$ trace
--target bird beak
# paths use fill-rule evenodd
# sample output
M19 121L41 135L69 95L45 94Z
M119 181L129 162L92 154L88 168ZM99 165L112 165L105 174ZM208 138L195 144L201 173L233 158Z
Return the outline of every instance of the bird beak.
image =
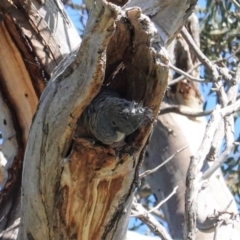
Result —
M125 136L125 134L121 132L117 131L116 130L117 136L117 138L115 142L118 142L122 140Z

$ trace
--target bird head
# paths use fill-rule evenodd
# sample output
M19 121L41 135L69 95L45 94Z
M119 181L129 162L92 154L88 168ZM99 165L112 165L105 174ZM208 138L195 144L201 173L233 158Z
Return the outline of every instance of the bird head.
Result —
M118 99L118 100L117 104L112 104L113 108L111 110L110 115L109 113L110 119L109 117L110 124L115 130L126 135L128 135L132 133L143 124L152 120L152 110L143 106L142 103L137 103L133 101L131 102L124 99Z

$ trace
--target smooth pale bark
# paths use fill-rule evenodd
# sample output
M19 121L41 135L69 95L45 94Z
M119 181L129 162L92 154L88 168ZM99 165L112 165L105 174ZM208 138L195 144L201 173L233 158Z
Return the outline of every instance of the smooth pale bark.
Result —
M185 146L189 147L177 155L161 169L149 176L148 180L153 194L157 197L158 201L160 201L168 196L172 191L174 187L178 186L177 192L163 207L164 212L173 238L183 239L185 204L185 186L186 176L191 156L195 154L199 147L203 138L205 132L206 122L205 118L187 117L174 113L169 113L158 116L158 121L155 127L146 153L146 157L143 166L144 170L151 169L157 166L172 155ZM197 215L197 225L198 229L197 236L197 240L209 240L214 238L216 218L209 218L219 211L221 212L228 211L237 214L238 212L234 199L226 185L226 184L220 171L218 171L209 181L205 188L200 191L198 196ZM185 80L173 86L171 90L167 92L164 102L160 108L171 106L180 106L190 112L202 111L202 104L201 97L196 84ZM186 71L192 68L196 62L196 58L192 55L188 45L185 43L180 34L170 48L171 56L177 67ZM226 226L222 225L218 230L218 239L240 239L240 227L237 221L231 222ZM198 23L196 17L192 16L187 25L194 38L196 43L199 43ZM191 75L198 78L198 71L192 71ZM207 161L205 168L208 167ZM229 214L226 218L230 218Z

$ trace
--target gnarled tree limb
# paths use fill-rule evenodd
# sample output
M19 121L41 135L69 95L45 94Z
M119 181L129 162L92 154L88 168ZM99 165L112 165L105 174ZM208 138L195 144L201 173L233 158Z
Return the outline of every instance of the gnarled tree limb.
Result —
M147 17L141 14L140 9L136 8L124 12L118 7L104 1L103 4L99 1L92 10L83 41L80 49L73 63L60 75L51 81L43 94L30 132L28 145L26 150L24 170L23 191L22 227L20 236L21 240L31 236L35 239L69 239L73 237L77 239L123 239L126 233L128 213L131 201L135 184L139 162L139 156L148 138L151 128L151 124L141 128L127 139L127 143L119 152L110 147L94 145L90 142L81 138L71 141L76 122L82 111L90 102L100 89L104 79L113 87L120 92L125 89L125 98L132 99L136 101L142 100L145 106L150 106L156 116L167 82L168 70L166 66L167 60L156 36L157 32ZM122 36L126 41L115 59L116 53L110 50L114 48L117 41ZM113 80L109 82L108 74L112 75L119 63L123 62L125 66L124 70L116 74ZM126 39L125 35L131 37Z

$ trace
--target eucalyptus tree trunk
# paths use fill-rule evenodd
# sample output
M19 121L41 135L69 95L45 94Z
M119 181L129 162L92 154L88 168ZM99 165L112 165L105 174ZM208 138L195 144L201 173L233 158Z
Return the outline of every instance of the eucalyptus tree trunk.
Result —
M5 177L2 183L0 205L1 223L1 239L19 239L124 239L126 234L131 204L138 177L138 171L144 154L145 146L152 128L152 122L142 127L128 137L124 146L120 149L95 143L89 139L75 138L76 123L83 110L100 90L102 85L109 85L129 100L133 100L151 108L155 118L165 91L168 79L168 60L163 47L169 42L184 23L193 10L197 1L158 1L157 9L159 22L156 29L149 18L144 15L139 8L124 9L120 8L126 1L116 1L120 7L105 1L97 0L92 8L80 49L76 50L81 41L65 13L60 1L48 1L44 2L15 0L16 1L1 0L0 5L1 20L0 25L1 36L0 61L0 124L3 140L2 151L7 161ZM20 186L22 182L22 197L20 197ZM155 2L148 1L149 6ZM57 64L57 69L52 73ZM167 21L168 16L172 18Z
M198 88L198 84L184 78L179 82L170 86L161 105L162 112L158 117L151 139L146 151L146 156L143 165L143 170L153 169L162 163L172 155L176 155L160 169L156 172L148 176L148 181L152 192L156 197L158 201L164 199L178 186L177 192L164 204L163 209L172 237L178 239L184 239L185 192L186 188L186 177L191 157L196 153L203 139L205 133L206 123L205 117L194 116L194 113L203 112L203 100ZM211 177L205 187L199 191L197 202L197 230L196 240L209 240L218 239L223 240L240 239L240 226L238 222L230 220L224 227L224 223L218 230L218 236L216 232L217 220L214 215L219 212L227 212L238 215L238 210L234 198L228 188L220 170ZM180 69L186 72L194 68L198 61L189 47L179 33L173 43L169 46L168 50L171 57L171 61ZM199 45L199 27L197 17L192 15L186 25L195 42ZM194 78L199 78L199 72L197 67L190 73ZM211 159L206 159L204 169L208 168L211 163ZM177 154L176 152L186 146L186 149ZM231 215L227 214L226 219L230 219ZM170 82L174 76L170 75ZM186 113L181 115L181 110ZM167 110L171 108L176 110Z

